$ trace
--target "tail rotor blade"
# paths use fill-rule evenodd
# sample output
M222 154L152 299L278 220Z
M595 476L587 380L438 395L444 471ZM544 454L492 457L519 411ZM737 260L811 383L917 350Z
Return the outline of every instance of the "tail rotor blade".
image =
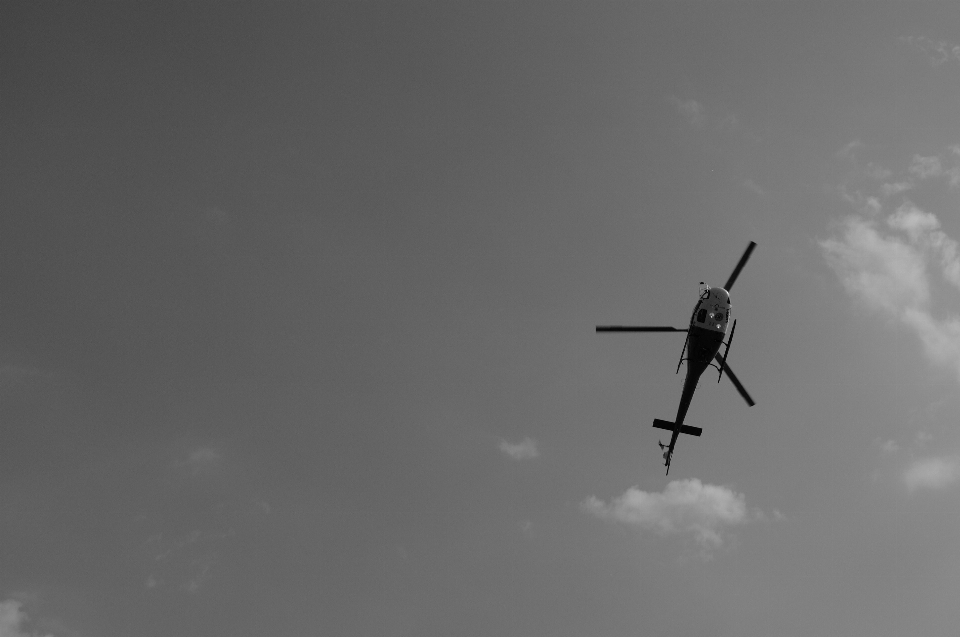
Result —
M721 355L718 352L714 357L725 371L728 377L734 385L737 390L747 403L750 406L754 406L755 403L732 370Z
M729 291L735 282L757 244L755 242L751 241L731 274L724 287L725 290Z
M686 332L689 330L666 326L596 326L596 332Z

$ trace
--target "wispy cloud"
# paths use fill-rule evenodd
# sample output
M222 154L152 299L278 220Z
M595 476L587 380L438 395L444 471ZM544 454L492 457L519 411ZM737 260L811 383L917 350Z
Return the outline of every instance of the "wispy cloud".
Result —
M753 179L748 178L744 180L743 185L745 188L760 197L765 197L767 193L763 188L756 183Z
M908 201L898 208L896 212L888 218L887 223L892 228L906 233L911 242L939 264L942 276L949 282L960 289L960 258L958 258L958 244L941 230L940 222L934 214L924 211Z
M820 242L826 260L834 270L849 293L862 300L873 309L880 309L894 316L900 315L904 308L918 308L927 306L930 296L926 265L922 254L900 238L883 234L874 220L851 216L840 222L837 236Z
M213 568L218 560L220 544L235 535L235 530L231 527L225 530L213 531L204 531L197 529L185 534L174 534L170 537L161 532L153 535L145 542L149 557L149 571L144 585L149 589L171 585L178 585L180 589L190 593L197 593L200 589L211 577Z
M693 99L684 100L674 96L669 96L668 101L675 106L680 114L684 116L690 124L696 127L703 127L707 120L704 106L700 103Z
M536 441L528 437L521 442L515 444L504 440L500 440L499 448L505 455L515 460L521 460L537 458L539 454Z
M733 136L757 143L763 140L760 136L743 123L735 113L715 108L709 108L701 102L694 99L683 99L671 94L666 99L687 122L691 126L698 129L709 130L727 136Z
M599 518L661 535L691 535L703 548L715 548L723 543L722 533L726 528L746 523L753 519L763 518L762 514L749 512L745 502L745 496L724 486L704 484L698 479L672 480L661 493L643 491L637 487L630 488L622 495L606 503L592 495L581 503L582 510Z
M882 204L878 198L873 196L865 196L858 191L852 193L848 191L841 185L840 192L842 198L857 209L862 214L868 217L877 216L882 210Z
M926 156L915 155L908 170L913 175L920 179L926 179L939 176L943 174L943 169L940 162L940 158L936 156Z
M183 590L191 594L196 594L204 583L209 579L211 568L215 560L215 555L207 555L191 563L191 574L188 580L182 586Z
M930 63L934 66L938 66L950 60L960 62L960 46L945 40L937 40L924 36L906 36L899 39L927 54Z
M887 180L891 175L891 171L880 166L872 162L869 162L864 170L865 174L872 179L879 181Z
M897 175L889 169L871 161L862 166L858 156L863 153L868 153L871 149L858 140L849 143L837 152L837 157L847 162L852 170L845 183L840 186L841 196L866 214L877 214L885 200L915 189L925 182L945 179L952 189L960 186L960 145L950 145L945 153L927 156L915 154L904 171Z
M881 455L887 457L894 455L900 450L900 446L896 441L892 439L888 439L880 445Z
M902 193L913 188L913 184L908 181L899 181L901 182L885 183L881 185L881 191L884 197L888 197Z
M929 156L925 156L915 155L908 170L910 174L919 180L923 180L941 177L946 177L951 187L955 187L960 186L960 166L955 165L950 167L943 165L951 157Z
M519 523L519 527L522 533L527 537L533 537L534 533L534 526L532 521L528 519L524 519Z
M944 232L937 216L906 200L889 216L882 218L883 205L880 200L857 191L853 195L842 189L842 197L854 206L859 214L849 216L835 225L833 236L820 242L825 258L849 294L863 303L868 309L877 311L911 330L919 339L927 358L937 364L954 368L960 378L960 316L935 317L931 299L938 279L960 289L960 249L957 242ZM906 185L947 174L940 158L915 155L908 169L912 181L887 185L889 192L906 190ZM845 148L844 152L854 153L857 148Z
M855 162L856 158L857 152L865 146L860 140L853 140L847 144L837 152L837 155L842 158Z
M174 464L174 468L178 473L190 476L196 476L213 473L222 467L223 461L223 456L222 452L212 447L204 446L200 446L189 450L184 458L176 460Z
M222 547L231 543L239 528L252 516L261 516L270 513L270 504L258 493L251 493L240 466L231 466L231 456L216 446L195 444L179 450L177 457L167 469L163 497L153 499L151 508L136 516L145 537L142 548L142 570L145 588L165 590L176 588L191 594L199 592L214 576Z
M28 616L22 609L22 602L14 599L10 599L0 602L0 637L40 637L41 633L34 632L28 628L29 620ZM49 635L46 637L53 637Z
M908 490L912 492L922 489L943 489L957 482L960 478L960 456L948 456L946 457L932 457L915 460L904 472L903 478Z

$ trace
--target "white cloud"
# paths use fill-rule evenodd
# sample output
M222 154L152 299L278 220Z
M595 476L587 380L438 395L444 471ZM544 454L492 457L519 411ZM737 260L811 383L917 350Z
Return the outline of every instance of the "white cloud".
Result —
M923 234L939 229L940 225L935 215L921 210L911 205L904 205L899 208L896 213L890 216L887 221L888 225L892 228L903 231L909 235L912 241L916 242Z
M26 625L29 621L27 615L21 608L22 602L13 599L0 602L0 637L39 637L40 634L29 630Z
M939 176L943 174L943 169L939 157L935 156L925 157L919 155L915 155L911 164L908 170L913 175L920 179L925 179Z
M954 161L949 154L943 157L914 155L908 170L911 177L904 181L883 184L882 190L885 195L895 194L914 187L918 181L941 177L946 177L951 187L960 187L960 166L954 165L948 165ZM954 155L960 155L955 149L960 149L960 145L953 145L947 148Z
M663 535L690 534L705 548L716 547L723 543L721 533L725 528L745 523L762 515L749 513L745 503L745 496L726 487L700 483L698 479L672 480L662 493L645 492L636 487L630 488L622 495L606 503L592 496L582 502L581 507L584 511L599 518Z
M934 457L921 459L914 462L907 468L903 475L903 479L909 491L913 492L919 489L942 489L960 480L960 457L951 456L949 457Z
M908 235L911 241L923 250L930 256L938 260L943 277L955 286L960 288L960 259L957 242L940 230L940 224L935 215L921 210L908 201L887 219L887 223L891 228L902 231Z
M927 357L934 362L943 365L960 365L960 319L954 318L938 320L923 311L910 308L904 312L903 320L906 325L914 329L920 339Z
M919 339L928 359L938 364L954 368L960 377L960 317L935 318L931 309L931 277L928 266L933 264L945 281L960 289L960 246L942 231L937 217L907 201L886 219L887 233L876 219L853 215L843 221L834 237L820 242L825 258L849 294L863 302L868 309L877 311L911 329Z
M960 245L940 230L940 223L935 215L921 210L907 200L888 220L888 224L891 228L905 232L913 243L939 262L942 276L953 285L960 288Z
M848 292L864 301L870 308L883 310L893 315L898 315L903 307L926 307L930 296L925 263L921 255L913 248L898 238L884 236L877 229L873 221L857 217L849 217L843 222L840 237L826 240L820 243L827 261L835 271Z
M947 177L950 186L954 188L960 186L960 166L945 167L942 160L939 156L925 157L915 155L908 171L917 178L921 180L931 178L944 176ZM950 149L955 154L954 150L958 146L951 146Z
M515 460L533 459L539 456L539 452L537 446L536 441L531 438L527 437L522 442L514 444L502 439L499 445L500 450L509 457Z
M681 114L685 116L692 126L703 127L706 123L706 117L705 110L702 104L693 99L683 100L672 95L669 100L678 110Z

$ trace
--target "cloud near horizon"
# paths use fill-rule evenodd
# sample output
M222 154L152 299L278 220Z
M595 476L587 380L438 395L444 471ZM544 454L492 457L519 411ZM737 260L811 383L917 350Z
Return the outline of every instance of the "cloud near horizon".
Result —
M759 512L750 513L746 505L744 495L724 486L705 484L696 478L671 481L662 493L646 492L636 487L631 487L622 495L606 503L592 495L581 502L581 509L595 517L665 536L674 534L691 535L705 549L720 547L723 542L722 534L725 529L765 517Z
M505 455L517 461L521 460L537 458L539 454L536 441L531 438L527 437L522 442L514 444L502 439L500 440L499 448Z

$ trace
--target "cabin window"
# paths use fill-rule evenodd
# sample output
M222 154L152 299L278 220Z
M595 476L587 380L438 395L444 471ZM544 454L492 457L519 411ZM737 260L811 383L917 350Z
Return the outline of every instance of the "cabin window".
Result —
M702 323L704 322L706 318L707 310L705 309L701 309L697 314L697 321Z

